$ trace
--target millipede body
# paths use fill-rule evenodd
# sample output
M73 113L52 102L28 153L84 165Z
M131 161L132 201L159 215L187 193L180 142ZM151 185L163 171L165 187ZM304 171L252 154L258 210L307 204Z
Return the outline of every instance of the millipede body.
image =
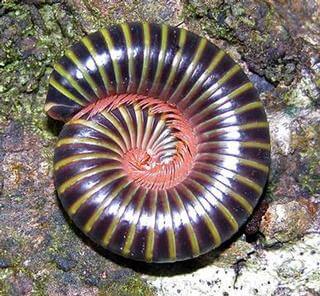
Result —
M172 262L196 257L217 247L230 238L247 220L260 198L268 176L270 157L270 143L268 125L264 109L257 92L240 67L224 52L205 39L183 29L163 25L137 22L114 25L87 36L70 48L55 66L50 78L45 110L50 117L65 122L56 145L54 160L54 179L58 195L65 210L77 226L96 243L113 252L129 258L151 262Z

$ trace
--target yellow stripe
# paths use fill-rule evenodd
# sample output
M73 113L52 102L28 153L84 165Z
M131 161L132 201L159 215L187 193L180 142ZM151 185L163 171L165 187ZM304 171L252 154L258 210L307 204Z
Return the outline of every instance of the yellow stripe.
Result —
M137 206L134 211L134 218L131 222L129 230L126 236L125 242L123 247L122 254L126 256L130 251L136 232L136 226L140 217L141 213L141 210L144 203L147 192L148 191L144 191L143 195L139 200Z
M205 156L206 160L207 158L212 159L219 159L225 161L228 159L231 161L232 158L233 162L234 163L238 162L240 164L258 169L266 173L268 173L269 169L268 166L265 165L261 163L251 160L241 158L237 156L228 155L216 153L201 153L201 156Z
M141 147L142 149L146 149L147 144L148 144L151 132L153 132L152 128L154 120L154 119L153 115L148 114L147 119L147 121L144 134L143 135L143 139Z
M248 82L238 88L226 96L219 99L200 112L196 114L197 115L190 117L193 118L205 116L211 113L211 112L227 102L239 95L252 88L253 88L253 86L251 82Z
M87 121L82 119L78 119L69 122L65 124L68 125L77 125L77 124L85 126L97 131L108 137L114 141L122 150L123 151L125 151L125 146L124 144L119 137L118 137L108 128L99 124L95 123L91 121ZM105 115L105 111L100 114Z
M150 93L156 93L159 86L159 80L160 80L163 69L165 57L167 51L168 31L169 27L166 25L162 24L161 27L161 44L160 51L158 57L157 67L155 76L152 87L150 91Z
M175 260L176 258L176 248L175 235L173 229L172 215L171 213L170 204L168 200L168 198L167 191L163 191L164 197L164 201L163 208L165 213L166 219L166 223L168 226L166 230L167 237L168 241L168 245L169 257L171 260Z
M151 148L150 146L153 145L156 140L157 139L158 139L161 134L161 133L165 127L166 122L160 119L156 124L156 127L154 127L151 138L149 139L148 144L146 148L147 150Z
M212 72L217 66L225 55L225 53L221 50L219 50L219 51L213 58L209 66L208 67L202 74L199 78L194 84L192 88L185 97L183 97L179 103L179 105L182 104L186 105L195 94L202 85L202 83L206 81L208 77L212 74Z
M235 65L222 76L217 83L221 86L226 82L232 78L235 74L241 70L241 67L237 64Z
M136 92L140 93L144 91L145 87L144 87L147 80L147 77L149 69L150 54L151 48L150 50L151 44L150 27L149 23L145 22L143 22L142 27L143 25L144 45L143 64L142 72L138 89L138 91Z
M217 178L213 177L215 180L215 181L219 183L219 188L220 186L224 187L224 191L223 192L208 179L205 180L208 182L219 191L227 195L229 195L245 209L248 214L251 214L253 210L253 209L252 205L248 202L246 198L239 194L235 192L227 185Z
M188 82L190 77L193 73L198 63L207 44L207 40L203 38L202 37L195 53L191 62L184 74L182 79L177 87L174 92L168 100L168 101L172 103L176 102L177 97L182 93L183 88L187 83Z
M111 114L114 118L113 122L114 126L117 125L117 129L125 143L126 147L126 151L130 149L130 136L124 126L126 125L126 121L125 120L118 120L118 118L111 113ZM125 107L122 105L118 107L119 112L120 110L121 115L123 115ZM110 116L110 113L103 112L105 113L103 115L106 117ZM122 118L124 119L124 117Z
M84 232L86 233L90 232L93 226L99 218L105 209L119 193L123 188L122 186L117 186L119 187L114 188L111 193L108 194L107 198L104 199L104 200L94 212L86 223L83 229ZM109 179L109 183L122 177L124 172L120 172L118 175L114 176ZM122 185L127 187L128 183L128 182L125 181Z
M226 96L230 99L232 99L246 91L253 88L254 87L252 83L250 82L248 82L244 84L238 88L233 91L229 94Z
M128 64L129 80L127 90L127 92L131 92L134 91L135 83L135 68L134 53L132 45L132 41L131 32L128 24L126 23L122 23L121 26L124 36L125 40L128 58Z
M239 65L235 65L228 71L215 83L210 87L197 99L190 105L189 106L188 108L190 108L195 104L197 105L201 103L206 100L221 87L226 82L235 74L241 69Z
M89 199L97 192L101 189L109 184L114 181L120 179L120 178L125 176L126 175L122 172L116 172L113 176L107 177L109 178L104 181L100 182L94 186L84 194L77 199L70 207L68 210L69 215L74 215L85 202ZM122 187L117 189L118 191L122 190ZM111 194L108 194L108 198L111 198Z
M263 106L262 103L258 101L250 103L249 103L245 105L238 108L236 108L227 112L220 114L209 119L200 123L197 127L199 129L206 127L211 124L219 122L232 116L247 112L253 110L264 107Z
M241 147L252 148L257 148L262 149L269 150L271 149L271 145L266 143L255 142L251 142L247 141L249 142L239 142Z
M82 100L76 97L66 88L61 84L58 82L51 76L49 80L49 84L59 91L62 94L67 97L71 100L75 102L81 106L84 106L85 104Z
M242 165L253 167L260 170L265 172L266 173L270 172L269 171L269 167L259 163L255 161L248 160L246 159L238 158L240 164L244 164Z
M144 128L144 124L143 119L142 112L141 108L136 105L135 104L134 109L136 117L137 130L136 147L141 147L142 143L143 136L144 132L143 133Z
M76 175L65 182L60 186L59 186L57 190L59 195L76 183L86 178L97 174L102 172L106 172L111 170L120 169L120 166L118 165L113 165L109 164L107 165L106 165L91 169L85 171L77 175Z
M112 91L113 87L111 86L110 79L109 79L104 67L103 66L104 61L103 61L101 57L99 57L94 46L91 41L88 37L84 37L81 41L88 50L95 62L98 69L100 75L104 84L104 86L108 94Z
M248 214L249 215L251 215L253 211L254 208L253 207L243 196L234 191L229 187L224 184L218 180L217 180L225 189L224 193L229 196L236 201L241 204L241 205L245 210Z
M130 141L128 137L128 133L124 127L122 122L112 113L109 113L105 111L104 111L100 113L112 124L122 137L121 139L123 139L126 146L126 149L129 149L130 144ZM122 106L118 107L118 110L120 110L124 108L125 107ZM119 140L120 138L116 136Z
M65 54L78 68L81 72L85 79L88 83L98 98L102 97L102 93L100 89L92 78L88 73L88 69L84 66L73 51L69 49L70 50L67 50Z
M87 101L91 101L91 97L89 95L78 83L72 76L69 72L65 70L63 66L60 64L55 64L54 67L55 70L70 83L70 85L80 93L83 97L87 99Z
M155 190L153 193L154 195L151 200L151 214L149 218L152 223L152 225L148 228L147 232L146 247L145 254L145 258L147 262L151 262L153 258L154 245L155 237L155 226L157 203L158 196L158 192Z
M107 29L103 28L102 30L101 28L101 32L107 45L111 57L115 75L117 87L117 93L120 93L121 91L120 87L122 84L122 76L120 67L118 63L118 58L119 58L116 54L115 45L114 47L114 42L111 37L109 32Z
M112 221L108 227L102 239L102 245L105 247L107 247L118 225L121 218L130 202L137 191L138 188L131 188L133 189L129 191L125 198L121 203L121 204L117 210L116 212L117 212L115 216L113 217Z
M186 229L190 243L191 243L192 252L193 256L198 256L200 253L200 249L197 237L192 225L190 221L190 219L184 205L175 188L172 188L172 192L174 193L174 197L178 206L180 211L187 217L188 221L188 223L184 225Z
M234 131L248 130L252 129L263 128L267 128L269 127L268 122L251 122L253 123L249 123L241 125L234 125L216 129L211 130L207 132L205 132L200 136L210 136L214 134L226 133Z
M118 160L118 157L112 153L105 152L103 153L98 153L92 152L94 153L83 153L71 156L63 159L55 163L54 168L55 171L57 171L61 168L71 163L73 163L79 161L95 159L109 159Z
M257 142L247 141L243 142L231 140L230 141L226 140L227 141L210 141L200 144L200 146L209 147L217 147L215 146L222 147L237 147L238 144L240 147L249 148L255 148L259 149L270 150L271 149L271 145L266 143Z
M220 167L212 164L211 163L203 162L201 160L201 167L212 169L219 174L227 179L235 179L242 183L243 184L253 189L259 194L261 194L263 189L262 187L252 180L246 177L240 175L232 171L227 168ZM246 210L250 210L251 206L246 201L244 204ZM211 179L206 179L207 182ZM228 177L226 176L231 175L233 176ZM243 202L246 200L242 201Z
M233 232L236 232L239 228L238 222L236 220L230 211L221 203L219 203L218 206L219 210L223 213L223 216L227 219L231 226L233 230ZM211 191L205 190L208 192L210 192ZM210 195L214 196L213 194Z
M171 134L170 136L170 132L165 126L164 130L165 129L160 135L154 142L150 148L153 151L162 151L167 149L170 147L176 147L177 141Z
M216 247L220 245L221 243L221 237L214 223L211 218L208 214L205 207L203 205L194 195L192 191L185 186L187 185L181 184L180 183L181 188L182 186L186 197L194 203L197 203L202 208L203 212L203 213L201 216L203 219L215 243L215 245Z
M267 128L269 127L268 122L255 122L246 124L242 125L239 125L240 130L245 130L257 128Z
M125 108L122 106L120 106L118 110L120 111L121 115L123 118L129 131L130 140L130 144L129 147L131 148L135 148L135 142L136 132L135 132L133 120L131 115L127 108Z
M66 145L79 144L83 144L96 146L105 148L114 152L118 154L122 157L122 154L120 149L116 149L118 148L113 144L108 142L101 139L87 138L88 137L76 138L71 137L69 138L63 138L58 141L56 145L57 148Z
M256 191L259 195L262 194L263 188L257 184L257 183L250 179L243 176L241 176L237 174L236 176L236 180L237 180L247 186L251 188Z
M187 36L187 31L183 29L179 29L179 40L178 45L179 47L173 60L169 76L165 85L163 88L163 90L159 96L159 97L163 98L167 98L168 96L169 91L173 82L182 57L183 48L184 48Z
M238 223L232 214L223 204L214 194L203 185L197 181L190 178L190 182L194 184L198 189L199 191L203 191L207 192L214 198L216 202L212 203L210 198L206 198L209 203L213 206L217 206L220 211L221 211L223 215L230 224L230 225L233 229L234 232L238 230L239 226ZM208 176L200 172L196 171L192 173L203 179L207 181L210 182L211 180ZM204 193L204 197L208 195Z

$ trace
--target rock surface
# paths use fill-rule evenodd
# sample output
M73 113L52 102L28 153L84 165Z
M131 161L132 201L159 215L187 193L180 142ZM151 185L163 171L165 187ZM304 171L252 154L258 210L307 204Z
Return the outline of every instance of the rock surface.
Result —
M319 295L320 291L320 178L320 42L319 38L320 6L319 1L223 0L138 1L74 0L3 0L0 5L0 217L0 295L225 295ZM52 65L63 53L66 48L86 34L106 25L125 20L145 20L166 23L183 27L202 35L227 51L244 69L261 94L261 98L267 110L272 140L272 170L263 201L243 232L218 250L191 261L168 265L150 265L128 261L100 249L84 237L70 222L63 212L55 194L52 178L52 159L54 146L61 126L47 118L42 111Z

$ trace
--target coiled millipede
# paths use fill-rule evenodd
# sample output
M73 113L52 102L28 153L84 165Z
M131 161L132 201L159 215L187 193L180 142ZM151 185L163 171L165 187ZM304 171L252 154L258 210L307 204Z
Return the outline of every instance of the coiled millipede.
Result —
M113 252L129 258L151 262L172 262L196 257L211 250L227 240L243 225L251 214L261 195L267 179L270 159L270 144L268 124L263 106L255 89L241 69L228 55L205 39L183 29L144 22L115 25L88 35L70 48L55 66L50 78L45 110L50 117L65 122L55 149L54 164L54 176L57 192L63 206L76 225L95 242Z

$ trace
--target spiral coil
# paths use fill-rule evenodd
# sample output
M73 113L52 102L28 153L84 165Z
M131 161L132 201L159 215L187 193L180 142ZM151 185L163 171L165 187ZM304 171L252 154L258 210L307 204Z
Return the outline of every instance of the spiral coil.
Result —
M261 102L255 89L241 69L228 55L205 39L185 30L164 25L144 23L124 23L90 34L70 48L55 66L50 78L45 110L52 118L66 122L59 136L55 151L54 164L55 185L62 205L78 227L95 242L115 253L137 260L152 262L172 262L196 257L217 247L232 236L249 218L261 195L268 176L270 157L270 143L267 119Z

